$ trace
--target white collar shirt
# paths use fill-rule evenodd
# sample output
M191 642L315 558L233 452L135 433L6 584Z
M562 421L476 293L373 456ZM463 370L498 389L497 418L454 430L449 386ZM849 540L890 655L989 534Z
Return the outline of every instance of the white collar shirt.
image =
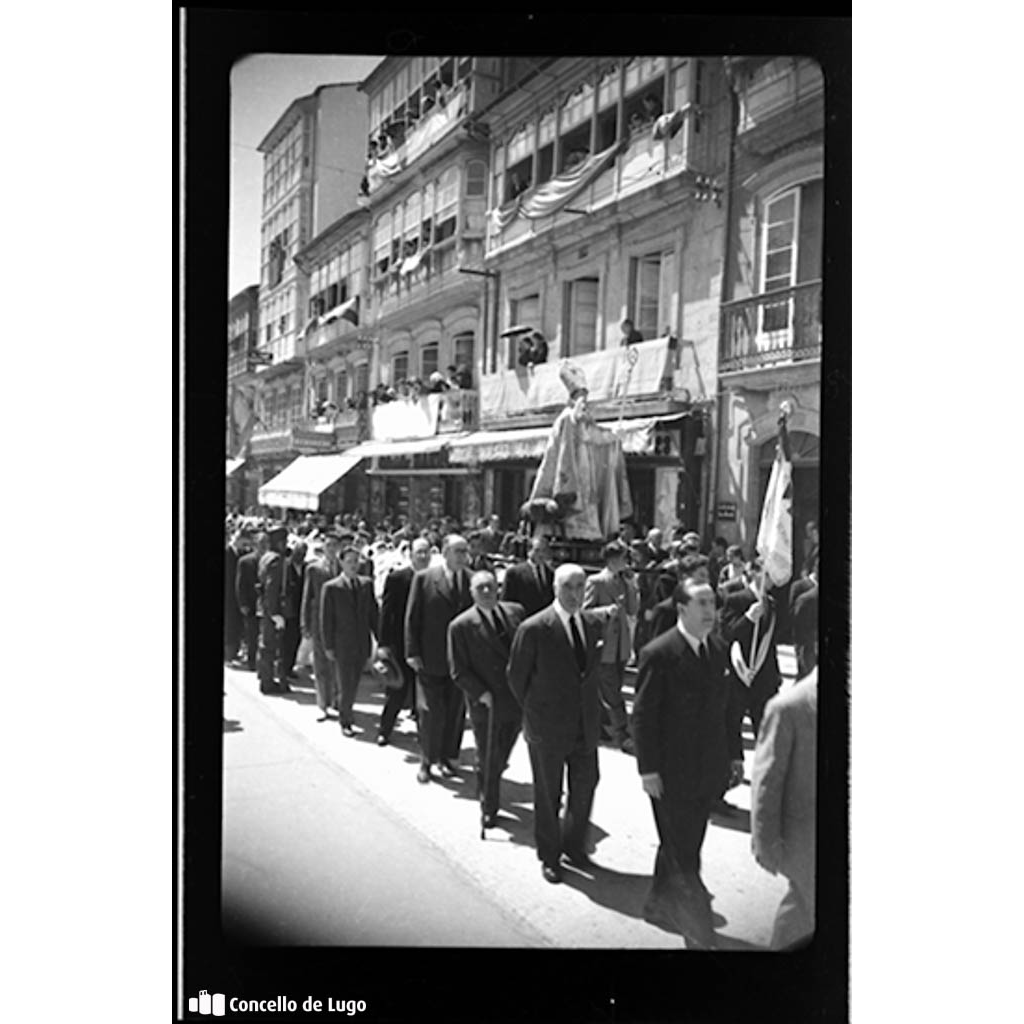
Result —
M578 612L572 617L556 599L553 605L554 609L560 620L571 644L573 644L573 638L570 625L570 618L574 618L582 640L584 633L580 614Z
M708 643L708 637L704 636L703 640L691 634L677 621L677 627L680 633L687 642L695 654L699 657L701 645Z

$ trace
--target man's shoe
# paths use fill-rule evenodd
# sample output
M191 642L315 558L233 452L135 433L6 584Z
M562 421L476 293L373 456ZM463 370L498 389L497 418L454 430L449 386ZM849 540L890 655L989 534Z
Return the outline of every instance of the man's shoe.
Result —
M297 680L300 678L294 670L289 670L286 674L286 678L290 680Z
M431 779L430 767L427 765L421 765L417 774L417 781L421 783L428 783Z
M594 870L596 866L586 853L582 851L564 851L563 856L566 861L575 868L586 870Z
M319 717L315 720L319 723L320 722L329 721L330 716L327 709L320 709Z
M486 829L495 827L497 823L497 814L493 813L483 812L482 817L482 827Z
M356 734L354 728L351 724L346 723L342 723L341 727L341 731L344 736L349 737L354 737Z
M548 865L546 864L542 866L542 875L545 880L552 884L557 884L562 882L563 876L561 867L557 865Z
M290 693L291 689L287 682L283 680L280 680L275 683L276 688L275 692L280 693Z
M458 773L454 766L448 761L442 761L439 766L441 774L446 778L453 778L458 776Z
M389 745L389 738L383 735L378 735L376 739L376 743L379 747L383 747Z

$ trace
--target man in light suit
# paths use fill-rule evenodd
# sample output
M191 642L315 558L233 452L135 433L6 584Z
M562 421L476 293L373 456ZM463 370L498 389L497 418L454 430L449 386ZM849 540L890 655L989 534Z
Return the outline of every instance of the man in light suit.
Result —
M431 555L430 544L426 538L415 538L410 545L411 565L393 569L385 579L382 593L379 652L390 656L402 673L403 687L388 691L381 717L376 741L379 746L387 746L400 710L411 704L415 709L415 673L406 660L404 632L408 601L414 574L429 567Z
M522 606L511 602L499 602L496 578L489 569L474 572L470 582L474 606L458 615L450 624L448 632L448 656L452 679L466 695L477 750L477 792L481 805L482 824L484 828L493 827L498 813L501 775L521 729L522 711L508 686L507 668L512 638L524 617ZM493 737L493 745L489 745L489 737Z
M327 654L321 629L320 608L321 593L325 584L339 575L341 568L339 557L340 535L332 531L324 535L322 555L307 566L303 590L300 617L300 627L303 635L311 639L313 651L313 666L317 703L320 710L319 722L327 721L330 709L337 710L338 705L337 678L333 665Z
M508 668L509 688L524 711L524 734L528 743L534 787L535 840L544 878L551 883L562 882L561 854L577 867L588 868L587 833L594 794L599 777L597 748L600 723L599 664L606 619L618 615L618 608L582 611L586 575L581 566L565 562L554 573L554 603L522 622L513 639ZM568 775L567 810L562 828L558 821L565 771Z
M527 561L509 567L505 575L502 590L502 600L521 604L527 616L532 615L551 604L554 598L550 546L546 535L536 535L531 540Z
M370 655L378 629L378 608L371 579L357 575L360 556L356 548L347 546L341 553L341 575L323 585L320 605L321 631L325 650L337 673L340 702L339 713L342 734L347 737L355 736L353 708L363 667Z
M715 594L707 579L685 578L676 586L677 626L649 643L641 653L632 728L643 790L650 798L660 841L650 893L644 909L645 920L683 932L689 945L714 946L709 894L700 876L700 853L712 808L723 787L741 782L743 767L737 691L733 688L725 645L713 632L715 621Z
M451 533L442 542L443 563L417 573L412 581L405 619L405 650L407 662L417 674L417 710L421 761L417 776L418 782L427 783L431 778L431 767L438 764L444 777L455 777L465 723L465 696L451 679L447 645L447 629L453 618L469 607L472 601L466 567L469 555L467 539Z
M773 949L788 949L813 934L815 922L817 671L814 667L806 677L772 699L767 704L754 756L751 798L752 851L758 863L772 874L782 873L790 883L777 912L771 943Z
M634 573L627 565L629 550L622 541L612 541L603 547L602 556L606 565L601 571L587 578L583 604L584 609L617 605L620 613L606 623L599 672L600 691L602 707L602 731L605 739L629 754L635 753L629 734L628 719L622 691L625 669L631 654L632 640L628 616L638 616L640 603L639 588Z

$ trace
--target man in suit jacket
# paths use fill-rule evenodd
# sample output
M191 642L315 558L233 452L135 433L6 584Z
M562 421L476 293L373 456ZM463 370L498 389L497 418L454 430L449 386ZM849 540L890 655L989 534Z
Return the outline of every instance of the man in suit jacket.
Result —
M809 937L814 931L815 921L817 670L813 668L809 675L768 702L754 757L751 798L751 827L752 851L758 863L771 874L782 873L790 882L776 916L771 943L772 949L785 949Z
M319 723L327 720L331 709L337 710L339 703L337 676L334 666L327 654L321 629L320 606L322 591L325 584L339 575L341 571L340 555L340 534L330 530L323 538L323 549L320 557L307 566L300 613L300 628L303 635L311 639L313 651L313 669L317 703L320 710Z
M256 671L259 629L258 617L256 613L258 572L260 559L267 550L266 534L262 532L256 534L253 549L238 558L235 582L236 597L242 617L243 631L246 649L246 666L249 671Z
M415 709L415 673L406 660L404 629L409 595L414 574L429 567L431 554L429 541L425 538L415 538L410 547L411 565L393 569L385 579L382 596L379 641L379 651L388 654L399 668L404 682L402 688L388 690L381 716L376 743L380 746L387 745L400 711L411 703Z
M236 587L238 561L249 551L251 540L249 533L240 529L233 532L231 539L225 548L225 607L224 630L224 659L226 663L234 662L238 655L243 632L244 619L239 603Z
M520 604L524 607L526 616L530 616L551 604L554 599L550 547L547 535L536 535L531 539L527 561L509 567L505 575L502 590L502 600Z
M637 616L640 607L639 590L635 575L627 566L628 549L622 541L616 540L606 544L602 552L605 568L586 579L583 609L616 605L620 613L606 622L599 669L599 682L602 707L602 730L605 738L627 753L633 754L633 745L629 735L628 718L622 691L626 663L630 660L632 641L628 616Z
M355 736L353 708L363 667L370 655L378 629L378 608L371 579L357 575L360 553L351 545L341 551L341 574L323 585L320 602L321 631L325 650L337 673L340 701L339 714L342 734L347 737Z
M406 659L417 675L417 714L421 761L417 776L419 783L430 782L432 765L439 765L441 773L447 777L455 777L465 723L465 704L463 694L451 679L447 647L447 629L452 620L472 603L466 565L469 557L468 542L460 535L448 534L441 545L444 563L416 573L411 584L405 623L405 643Z
M673 591L651 608L648 638L653 639L674 628L678 619L678 611L675 596L675 586ZM677 561L675 571L677 575L676 586L681 579L692 578L700 582L709 582L708 558L700 555L689 555Z
M790 591L791 608L790 613L797 663L797 678L802 679L817 665L818 631L818 574L816 560L808 577L795 583Z
M765 705L778 690L781 682L776 651L776 635L777 618L774 599L769 595L763 583L759 563L753 562L750 567L747 585L727 593L721 610L721 634L730 650L733 643L738 642L744 659L749 666L752 660L751 647L755 639L755 623L758 650L765 644L766 656L751 681L745 681L734 675L738 692L742 697L744 708L750 719L755 738L758 733Z
M305 577L307 546L305 542L298 540L291 550L287 558L284 573L284 610L285 626L282 637L282 673L286 679L296 679L295 663L301 636L301 604Z
M738 711L724 643L712 633L715 621L715 592L707 581L687 576L676 586L677 626L649 643L641 653L633 718L634 737L643 790L650 796L660 843L650 892L644 911L647 921L681 929L690 944L714 946L709 895L700 876L700 853L712 807L727 782L735 786L742 780L743 764Z
M259 637L256 668L259 681L260 692L267 694L285 693L290 691L281 662L281 636L285 625L284 612L284 572L287 536L287 529L283 526L276 526L266 532L268 549L259 560L256 590L256 614L259 621Z
M521 728L522 711L508 686L507 669L512 639L524 616L522 605L499 601L496 578L491 571L482 570L474 573L470 582L474 605L454 618L448 628L448 657L452 680L466 695L477 751L477 794L480 799L483 828L493 827L498 812L501 776ZM493 747L487 740L493 733Z
M524 711L524 734L528 744L534 785L535 840L544 878L553 884L562 881L561 854L578 867L588 867L587 834L594 793L599 777L597 748L600 724L599 668L602 639L607 618L618 613L618 608L582 611L586 574L578 564L560 564L554 575L554 603L522 622L513 639L508 668L509 688ZM565 821L560 830L559 817L563 780L568 771L568 792Z

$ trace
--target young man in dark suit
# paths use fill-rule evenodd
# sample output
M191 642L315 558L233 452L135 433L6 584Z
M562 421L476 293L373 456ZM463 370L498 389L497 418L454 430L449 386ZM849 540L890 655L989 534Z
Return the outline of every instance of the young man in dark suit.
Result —
M554 599L550 546L547 536L538 535L531 538L528 557L525 562L509 567L505 575L501 595L502 600L521 604L524 608L526 616L530 616L551 604Z
M700 853L712 807L727 782L733 786L742 780L743 765L736 692L732 685L725 646L713 633L716 615L714 590L707 581L687 576L677 586L674 597L677 608L677 625L644 647L639 663L637 696L633 711L633 733L643 790L650 797L660 842L650 893L643 912L647 921L681 930L690 944L711 948L714 944L710 904L711 898L700 876Z
M284 610L285 626L282 637L282 674L287 679L296 679L295 663L301 637L301 606L306 567L307 544L299 540L291 550L287 558L284 573Z
M246 649L246 666L249 671L256 671L258 646L259 624L256 612L258 571L260 559L267 549L266 535L261 532L254 535L253 548L238 559L235 581L236 598L242 615L243 633Z
M508 686L507 667L512 639L524 616L522 605L499 601L496 577L488 569L473 573L470 583L474 605L454 618L448 628L448 657L452 680L466 695L477 751L477 794L480 801L483 828L493 827L498 812L501 776L521 728L522 711Z
M618 615L617 607L582 611L586 574L579 565L568 563L559 566L554 575L554 603L522 622L513 639L508 668L509 687L524 712L524 734L528 743L534 786L535 840L544 878L553 884L562 881L561 854L577 867L588 868L587 834L594 793L599 777L597 750L601 710L599 688L600 647L608 617ZM560 828L559 816L564 776L569 774L565 821Z
M226 663L233 663L238 655L243 633L244 621L236 590L237 570L238 562L249 550L251 539L250 532L240 529L235 531L225 549L225 611L224 634L224 659Z
M260 557L256 589L256 614L259 620L259 639L256 665L260 692L266 694L286 693L290 691L282 665L281 652L281 640L285 624L284 611L284 575L287 535L287 529L283 526L275 526L267 531L267 544L269 549Z
M363 667L370 656L378 628L378 608L371 579L357 574L360 555L355 547L345 547L341 553L341 574L324 585L321 594L321 628L326 654L335 666L340 694L339 714L342 734L347 737L355 736L353 708Z
M408 600L414 575L428 567L430 562L430 545L426 538L415 538L410 547L411 565L392 570L385 579L382 596L379 642L379 652L391 657L401 672L404 684L401 688L389 690L382 710L376 743L380 746L388 745L399 712L410 704L415 710L415 673L406 661L404 630Z
M405 620L405 645L406 661L417 674L417 711L421 760L416 779L422 783L430 782L432 765L439 765L442 776L455 777L465 722L465 704L463 694L451 679L447 648L447 630L452 619L472 604L467 566L469 554L467 539L456 534L445 536L442 547L443 564L416 573L411 585Z

